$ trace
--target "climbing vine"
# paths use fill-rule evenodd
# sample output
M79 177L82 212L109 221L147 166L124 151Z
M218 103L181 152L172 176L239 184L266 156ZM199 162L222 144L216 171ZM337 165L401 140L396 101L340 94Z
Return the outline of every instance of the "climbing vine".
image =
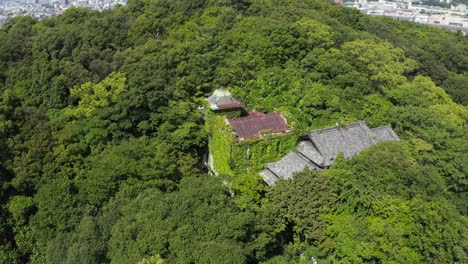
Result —
M243 175L247 173L254 173L262 170L267 163L276 161L293 149L297 146L298 135L293 131L282 135L276 135L269 133L264 133L258 137L241 141L237 140L234 132L231 127L227 125L224 114L222 115L207 111L206 119L207 129L210 134L209 147L209 151L214 162L214 170L219 174L232 177Z

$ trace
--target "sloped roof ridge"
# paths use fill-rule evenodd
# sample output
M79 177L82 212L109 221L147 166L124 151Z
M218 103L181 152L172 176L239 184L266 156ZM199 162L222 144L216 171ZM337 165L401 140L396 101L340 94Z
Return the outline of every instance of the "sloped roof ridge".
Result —
M387 125L377 127L371 128L371 131L380 130L382 130L388 128L392 128L391 124L387 124Z
M281 158L281 159L274 162L270 162L265 164L265 168L270 170L271 172L271 166L272 166L276 163L280 162L285 156L289 155L292 151L288 153L282 157Z
M243 117L238 117L228 119L231 120L240 120L240 119L244 120L251 119L264 118L269 116L278 115L282 116L284 117L281 112L263 113L259 112L255 110L256 112L252 115L245 116ZM249 113L250 115L250 112Z
M309 133L310 134L314 134L325 133L336 130L340 128L345 128L343 129L358 127L363 125L367 127L367 125L364 120L361 121L349 124L343 127L339 126L335 126L324 128L314 130L310 130Z
M309 164L310 164L314 167L317 167L320 166L313 161L308 158L302 153L298 151L296 152L295 152L299 157Z
M294 151L290 151L279 160L274 162L272 162L268 163L264 166L270 170L276 175L277 174L273 172L275 171L273 171L271 166L275 166L274 165L283 161L292 154L296 153Z
M231 96L231 93L223 86L219 87L221 88L216 89L213 91L213 95L217 96L215 97Z
M277 171L286 173L288 179L300 166L288 166L283 162L293 162L298 161L308 167L319 170L327 167L334 163L334 159L340 152L344 154L346 158L349 158L366 148L383 141L400 140L398 136L392 128L391 124L370 129L364 121L352 123L340 130L338 126L331 127L315 130L310 130L308 134L308 139L303 139L297 149L297 151L292 151L283 157L278 161L266 164L266 169L279 177L285 178L281 175L275 173ZM310 144L314 149L323 159L323 163L319 164L308 157L306 152L302 152L300 148L303 141L305 145ZM292 155L295 155L296 159L285 160ZM276 165L284 165L285 168L276 168ZM326 133L331 132L330 135Z
M396 134L391 125L392 124L390 124L370 129L370 131L376 143L381 141L390 140L400 140L399 136ZM385 135L385 132L389 134Z
M324 160L325 158L323 154L316 145L311 139L307 139L309 140L304 140L300 142L296 149L297 149L298 153L300 154L306 159L310 161L318 166L322 166L324 164ZM307 157L309 156L302 152L307 150L303 148L301 152L301 146L303 146L307 145L307 143L311 144L314 150L320 155L319 159L321 159L321 161L317 160L314 160L314 157Z
M232 96L230 92L226 89L222 87L222 88L217 89L213 92L211 96L204 99L210 104L210 108L213 110L222 110L240 108L244 107L244 103L237 98Z
M270 186L274 185L276 181L280 179L281 178L268 168L266 168L259 173L265 182Z
M344 127L337 126L314 130L309 131L309 138L311 142L315 145L320 154L322 154L324 161L323 165L328 166L332 164L332 161L337 155L336 151L350 154L351 149L356 149L358 146L352 145L350 150L343 146L343 142L327 142L323 142L323 139L329 137L333 138L337 133L344 133L344 135L350 135L354 134L357 130L363 135L365 139L369 141L368 144L374 144L375 142L371 136L371 132L369 128L363 120L358 122L352 123ZM339 145L332 145L337 144Z
M266 164L265 168L271 171L275 175L279 178L283 178L286 179L290 178L293 174L298 172L302 170L307 167L311 170L317 169L317 167L314 163L310 161L301 154L295 151L291 151L284 156L278 161Z

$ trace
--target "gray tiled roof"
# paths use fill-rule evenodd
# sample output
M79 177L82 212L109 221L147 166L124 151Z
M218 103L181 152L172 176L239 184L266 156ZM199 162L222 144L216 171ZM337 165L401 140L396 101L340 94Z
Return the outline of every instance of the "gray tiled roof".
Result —
M308 141L301 141L297 149L299 153L300 153L305 157L314 163L318 165L323 165L324 162L322 154L319 152L312 142Z
M372 134L373 139L377 142L394 140L398 141L400 140L398 136L393 130L390 125L385 125L387 126L383 126L370 129Z
M349 158L366 148L372 146L376 142L372 139L372 135L370 130L367 126L364 121L351 124L345 127L333 127L309 131L309 139L313 142L317 149L322 155L324 159L323 166L330 166L339 153L343 153L345 158Z
M260 175L262 176L265 182L269 185L273 185L275 181L280 178L287 179L291 178L294 173L301 172L307 167L311 170L318 169L313 163L309 161L300 154L294 152L290 152L279 161L267 164L266 169L262 171ZM276 176L276 179L272 176Z
M279 178L267 168L258 173L261 175L265 183L270 186L274 185L275 183Z
M265 169L260 174L268 185L272 185L280 178L290 178L294 173L302 171L306 166L312 170L316 170L327 167L333 164L335 158L342 152L345 158L349 158L366 148L383 141L396 140L400 140L390 125L370 129L363 120L361 122L351 124L345 127L338 126L310 131L308 134L309 140L301 141L297 149L299 153L291 152L283 157L280 161L267 164Z

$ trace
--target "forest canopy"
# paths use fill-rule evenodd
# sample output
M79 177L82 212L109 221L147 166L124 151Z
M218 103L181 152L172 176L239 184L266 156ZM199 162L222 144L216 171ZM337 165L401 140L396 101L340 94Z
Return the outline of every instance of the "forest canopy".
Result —
M463 34L403 21L368 16L326 1L312 0L129 0L128 5L101 12L73 7L59 16L38 21L29 17L16 17L0 27L0 263L310 263L313 259L321 263L468 263L468 128L468 37ZM283 112L297 140L309 130L364 120L371 127L391 124L401 142L381 142L350 159L339 158L330 169L317 172L305 171L267 188L255 171L215 176L209 175L202 161L208 148L210 135L199 107L218 86L225 86L251 110ZM264 157L276 157L275 153L265 153Z

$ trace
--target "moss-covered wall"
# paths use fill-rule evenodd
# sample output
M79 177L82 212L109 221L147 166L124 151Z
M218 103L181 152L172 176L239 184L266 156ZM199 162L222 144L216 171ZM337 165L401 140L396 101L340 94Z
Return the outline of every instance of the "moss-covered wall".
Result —
M207 129L210 134L209 147L209 151L213 158L214 168L219 174L229 176L236 176L243 175L247 173L256 173L263 169L266 163L273 162L278 160L290 151L296 148L298 141L298 136L293 131L282 135L270 135L266 134L261 137L242 141L238 141L231 127L226 124L225 115L207 111L206 120Z

